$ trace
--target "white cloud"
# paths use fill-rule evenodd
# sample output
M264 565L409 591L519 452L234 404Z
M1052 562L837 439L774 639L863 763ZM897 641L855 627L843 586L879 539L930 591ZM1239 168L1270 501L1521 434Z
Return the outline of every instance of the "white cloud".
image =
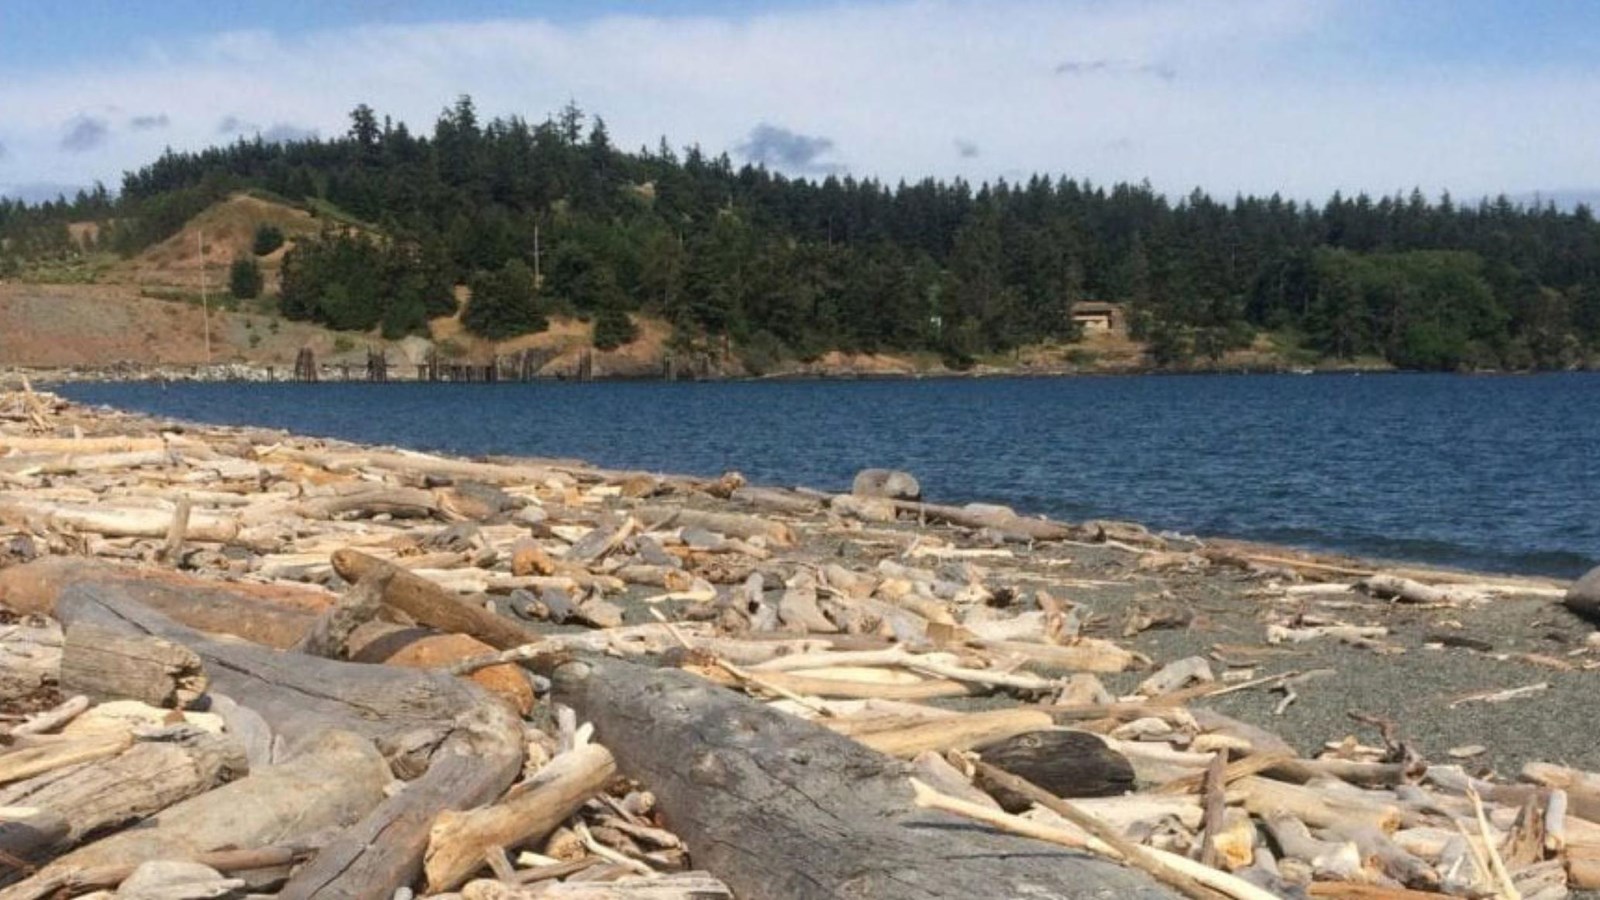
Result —
M612 16L570 25L527 20L351 28L286 39L262 31L218 35L195 46L157 46L135 62L89 70L46 72L0 84L10 154L0 179L77 182L106 179L155 157L165 145L194 149L218 141L217 123L230 116L337 135L345 130L347 110L364 101L423 132L459 93L471 93L484 116L514 113L537 119L573 98L604 117L620 147L654 146L657 136L736 155L762 123L831 141L826 161L857 175L1019 177L1037 171L1109 181L1145 179L1176 194L1198 185L1225 196L1237 190L1319 198L1332 190L1450 189L1459 195L1600 184L1595 80L1585 71L1452 69L1382 75L1358 58L1311 66L1297 53L1346 14L1334 0L1154 0L1131 3L905 1L752 14L736 19ZM169 128L123 133L77 155L53 152L61 121L81 109L153 104L169 111Z

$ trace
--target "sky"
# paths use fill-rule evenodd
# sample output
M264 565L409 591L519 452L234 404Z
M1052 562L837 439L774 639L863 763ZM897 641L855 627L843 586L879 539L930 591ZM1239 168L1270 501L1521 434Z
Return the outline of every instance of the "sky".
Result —
M37 199L101 180L109 187L168 147L191 150L258 134L269 140L342 134L353 106L364 102L423 133L458 95L471 94L482 116L515 115L539 121L569 101L604 117L614 142L625 147L689 144L799 176L853 175L893 181L961 177L975 182L1045 173L1106 183L1145 180L1168 194L1270 194L1319 200L1334 192L1449 191L1459 198L1491 194L1575 196L1600 190L1600 7L1591 0L1097 0L886 0L882 2L690 0L551 2L496 0L204 0L0 0L0 193Z

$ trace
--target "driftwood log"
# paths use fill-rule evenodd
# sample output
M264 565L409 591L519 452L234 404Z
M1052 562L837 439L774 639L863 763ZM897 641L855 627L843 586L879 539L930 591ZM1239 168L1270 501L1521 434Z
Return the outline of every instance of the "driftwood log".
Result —
M92 765L59 769L0 789L0 806L35 808L60 817L68 824L63 840L73 844L102 829L139 819L246 774L244 751L236 739L179 726L142 739L116 757Z
M285 897L379 898L412 881L420 871L429 826L440 812L486 803L504 791L521 767L523 750L521 724L504 704L473 684L442 673L362 665L206 638L129 598L119 584L90 582L67 587L57 604L57 613L70 632L80 623L89 622L109 632L157 636L181 644L199 655L216 674L214 687L258 714L291 750L314 745L331 731L351 731L378 741L398 770L420 776L405 790L385 800L298 871L281 895ZM268 843L291 835L274 835L253 843Z
M184 708L198 700L205 692L208 682L201 660L192 650L159 637L126 633L81 621L66 629L61 670L61 684L64 691L86 694L92 700L131 699L162 707Z
M564 665L554 673L558 696L596 726L598 736L615 754L622 772L650 784L668 824L694 849L696 864L723 879L737 895L797 898L871 897L886 900L988 896L1046 896L1063 898L1171 896L1143 875L1074 852L973 827L951 817L916 810L908 777L910 766L870 750L853 741L676 670L651 669L624 662L598 659Z

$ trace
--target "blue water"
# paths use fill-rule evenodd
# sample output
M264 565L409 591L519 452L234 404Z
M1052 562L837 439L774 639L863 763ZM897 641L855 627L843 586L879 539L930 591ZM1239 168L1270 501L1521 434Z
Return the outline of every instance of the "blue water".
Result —
M942 502L988 501L1071 520L1107 516L1141 521L1153 527L1497 571L1575 576L1600 562L1600 374L1563 374L1522 377L1477 377L1442 375L1133 377L898 381L444 385L369 384L94 384L64 388L75 399L207 422L277 426L303 433L459 453L575 457L610 466L713 475L732 468L761 483L845 489L857 469L872 466L903 468L918 476L929 499Z

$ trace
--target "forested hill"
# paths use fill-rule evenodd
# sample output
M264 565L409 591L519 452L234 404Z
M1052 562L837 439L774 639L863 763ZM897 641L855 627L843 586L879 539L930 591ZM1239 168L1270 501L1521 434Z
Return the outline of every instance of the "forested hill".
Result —
M1457 205L1447 197L1336 195L1320 206L1278 198L1162 197L1145 185L1096 186L1066 178L980 185L929 180L893 185L849 178L801 179L662 144L630 153L614 147L603 122L570 107L539 125L514 117L485 121L465 96L422 135L358 106L344 137L277 144L256 139L194 153L171 153L125 177L119 198L100 192L37 208L0 203L0 235L12 256L56 247L67 219L105 220L104 240L126 255L169 236L191 216L231 192L251 188L332 213L322 238L301 240L283 261L281 311L350 330L380 328L389 336L425 330L427 318L454 310L457 283L473 288L463 322L480 335L502 337L540 328L551 312L593 316L598 344L630 339L629 311L650 312L672 322L680 343L735 347L754 360L812 356L827 350L929 350L958 362L1044 340L1072 340L1069 307L1082 299L1120 302L1156 364L1179 364L1249 344L1258 330L1280 331L1327 358L1380 357L1409 368L1551 368L1587 364L1600 355L1600 228L1587 208L1566 212L1496 200Z

